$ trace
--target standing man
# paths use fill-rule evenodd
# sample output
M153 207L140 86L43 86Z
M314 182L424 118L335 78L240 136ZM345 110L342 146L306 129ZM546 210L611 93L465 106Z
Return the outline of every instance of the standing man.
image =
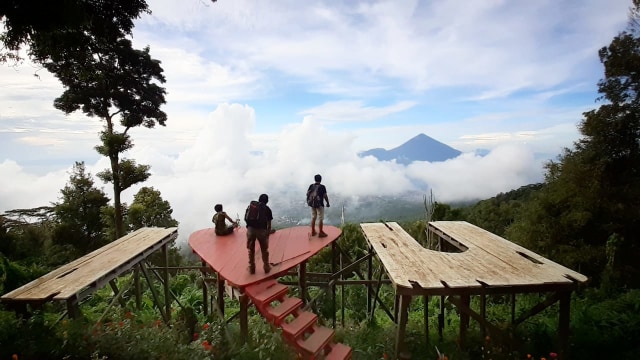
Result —
M249 270L250 274L255 274L255 242L258 240L260 247L263 263L263 268L265 273L269 273L271 269L269 262L268 242L271 231L271 223L273 219L272 212L267 205L269 199L267 194L261 194L257 202L252 200L245 213L245 219L247 226L247 244L249 259Z
M312 232L311 235L315 237L316 233L319 237L325 237L328 235L323 230L324 208L324 201L326 201L326 206L330 207L327 191L325 186L321 184L322 176L318 174L314 178L315 182L309 186L307 193L307 203L311 208L312 212L311 227ZM318 220L318 227L319 233L315 232L316 217Z

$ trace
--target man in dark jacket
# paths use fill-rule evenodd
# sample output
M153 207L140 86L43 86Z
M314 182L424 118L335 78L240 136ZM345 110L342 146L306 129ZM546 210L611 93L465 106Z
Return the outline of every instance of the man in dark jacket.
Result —
M247 219L247 245L249 257L249 272L254 275L255 271L255 243L257 239L259 241L265 273L269 273L271 269L269 262L268 242L271 231L271 221L273 220L272 211L267 205L269 199L267 194L260 194L258 201L258 214L257 219Z

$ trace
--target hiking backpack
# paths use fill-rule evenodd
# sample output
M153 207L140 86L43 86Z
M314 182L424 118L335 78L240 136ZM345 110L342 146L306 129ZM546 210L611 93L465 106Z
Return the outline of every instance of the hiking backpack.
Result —
M320 197L319 192L320 184L312 184L308 190L307 193L307 202L308 206L315 207L320 207L322 204L323 199Z
M261 204L256 200L250 202L246 209L244 219L247 226L256 226L261 219L262 221L261 208Z

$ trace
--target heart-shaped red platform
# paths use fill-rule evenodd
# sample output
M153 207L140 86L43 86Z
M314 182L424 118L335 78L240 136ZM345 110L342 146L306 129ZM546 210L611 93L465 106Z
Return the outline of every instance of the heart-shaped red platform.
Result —
M322 238L311 236L310 226L300 226L283 229L279 229L269 237L269 250L272 269L268 275L263 272L263 265L260 253L259 244L256 240L256 273L251 275L248 271L248 251L246 245L246 227L236 228L232 234L224 236L216 236L213 228L202 229L192 233L189 238L188 242L193 251L197 254L223 278L232 285L242 288L260 281L280 275L316 254L323 248L339 238L342 230L333 226L325 226L324 231L329 236Z

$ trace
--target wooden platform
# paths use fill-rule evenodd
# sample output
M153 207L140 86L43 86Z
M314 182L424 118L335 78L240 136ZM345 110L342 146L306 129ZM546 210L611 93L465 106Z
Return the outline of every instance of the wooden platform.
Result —
M466 222L440 221L429 223L428 230L449 241L463 245L468 250L458 253L448 253L425 249L396 223L366 223L360 224L365 236L384 265L390 279L399 294L450 294L450 289L460 288L473 294L475 290L485 293L490 288L509 288L509 292L519 292L538 291L545 288L572 286L578 282L587 282L587 277L556 263L505 239Z
M177 238L177 228L142 228L100 248L29 283L2 296L1 301L6 302L40 303L52 300L64 300L70 302L78 301L115 278L135 265L152 253Z
M248 271L248 250L246 246L246 227L236 228L232 234L224 236L216 236L213 228L199 230L191 234L188 241L190 247L214 270L231 285L242 288L269 278L276 277L303 262L337 239L341 235L341 231L338 227L324 225L324 230L329 236L322 238L311 235L309 226L302 226L280 229L270 236L269 242L270 262L273 268L268 275L263 272L263 265L257 240L255 246L256 273L252 275Z
M395 350L398 355L404 348L404 339L408 316L407 312L413 296L423 296L426 302L429 296L441 296L441 312L444 311L444 299L455 306L460 314L459 344L463 344L470 317L478 321L482 332L489 331L493 338L508 336L500 328L486 320L486 294L512 294L512 327L557 302L559 306L558 330L560 358L565 360L568 347L569 325L569 313L571 294L578 284L586 282L587 277L541 256L518 245L469 223L461 221L437 221L428 223L427 231L442 241L450 243L461 251L453 253L430 250L423 247L396 223L364 223L360 226L371 247L382 263L396 293L397 330ZM515 320L515 294L532 292L551 293L546 299L525 312L525 316ZM481 297L479 311L472 309L470 299L473 294ZM425 305L425 334L428 339L428 313ZM439 323L439 332L441 337L444 324ZM444 319L444 314L440 313L439 319Z

